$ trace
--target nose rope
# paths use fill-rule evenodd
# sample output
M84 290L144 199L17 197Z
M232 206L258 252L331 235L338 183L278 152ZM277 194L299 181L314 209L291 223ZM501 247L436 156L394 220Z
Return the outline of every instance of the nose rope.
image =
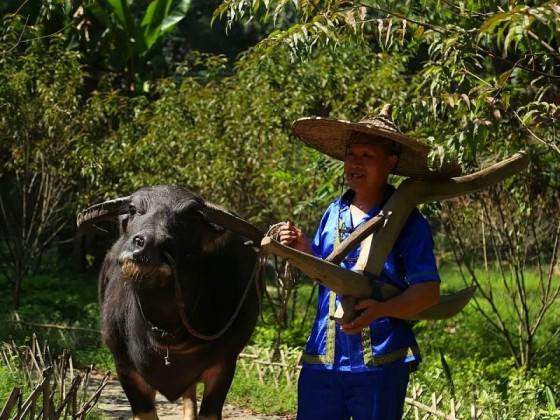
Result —
M279 287L278 292L277 301L279 305L279 309L277 315L277 319L286 319L289 309L290 298L299 278L300 272L293 266L289 260L280 258L274 254L273 258L276 282L277 280ZM289 223L289 220L271 225L268 230L265 236L270 237L278 241L280 240L280 230ZM274 306L274 302L271 296L267 293L265 287L264 291L266 296ZM266 261L267 257L263 256L263 266ZM261 317L264 323L264 318L261 311Z
M193 327L186 315L185 305L184 302L182 288L179 280L175 261L169 253L162 251L168 260L173 272L175 292L176 304L178 308L180 317L184 327L189 333L200 340L211 341L218 339L229 329L239 314L242 307L246 300L248 293L253 282L256 279L259 265L257 262L254 267L250 278L246 286L239 303L235 309L231 316L222 329L213 334L203 334Z

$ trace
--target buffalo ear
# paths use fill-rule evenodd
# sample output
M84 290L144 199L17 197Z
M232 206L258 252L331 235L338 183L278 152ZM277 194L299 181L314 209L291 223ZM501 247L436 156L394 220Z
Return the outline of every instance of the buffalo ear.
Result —
M205 222L203 227L201 237L202 253L207 254L211 253L223 247L229 236L229 232L224 227L208 221Z
M182 208L178 209L181 218L189 220L200 228L200 250L201 254L209 254L224 246L226 241L230 234L229 230L220 222L216 223L212 215L211 209L209 209L206 203L202 204L194 200L190 200L182 204Z
M191 208L189 212L190 217L195 219L197 224L198 222L201 227L200 241L201 251L202 254L209 254L220 248L224 245L228 235L227 229L222 226L211 221L206 213L204 208Z

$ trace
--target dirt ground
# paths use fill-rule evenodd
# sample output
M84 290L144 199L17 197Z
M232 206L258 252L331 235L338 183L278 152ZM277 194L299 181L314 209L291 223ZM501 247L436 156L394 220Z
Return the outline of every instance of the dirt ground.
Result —
M102 394L97 406L107 418L114 419L131 419L132 417L128 401L118 381L112 379L107 385ZM245 409L240 408L230 405L225 405L223 412L223 419L227 420L231 419L238 420L244 419L249 420L289 420L294 418L291 416L270 416L257 414ZM158 393L156 398L158 415L160 419L173 420L182 420L182 412L181 401L173 402L169 402Z

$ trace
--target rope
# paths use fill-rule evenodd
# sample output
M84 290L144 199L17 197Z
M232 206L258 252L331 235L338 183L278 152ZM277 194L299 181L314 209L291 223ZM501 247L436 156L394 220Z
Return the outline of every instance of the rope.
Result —
M283 290L284 293L279 293L278 297L280 305L280 316L282 320L288 311L288 306L292 291L295 287L299 278L300 272L287 260L274 256L274 267L277 281L279 285ZM274 224L270 226L266 234L266 235L278 241L279 239L279 232L285 225L289 223L288 221Z
M242 307L246 300L251 285L256 278L259 271L259 263L255 264L253 271L244 291L239 303L232 315L222 329L215 333L210 335L204 334L195 329L187 318L185 310L182 289L180 284L174 259L166 252L163 253L167 257L173 272L174 279L176 303L178 307L180 317L184 327L189 333L200 340L211 341L218 339L229 329L239 314Z
M203 334L193 327L186 315L182 290L179 280L175 261L170 254L163 252L168 260L173 272L176 303L182 323L186 330L193 336L201 340L208 341L212 341L221 337L231 326L239 314L240 311L247 298L250 287L254 281L256 285L259 309L262 317L262 303L260 286L258 279L266 263L266 257L263 252L259 252L253 271L240 300L237 306L231 316L222 329L213 334ZM286 312L290 295L296 284L299 277L299 272L286 260L279 261L279 257L274 257L274 264L277 281L285 292L279 296L283 316ZM279 230L288 222L280 222L269 227L266 236L270 236L277 240L279 239Z
M282 260L275 256L274 259L275 264L274 265L277 279L281 287L287 290L292 290L295 286L299 277L299 271L287 260ZM265 236L270 236L275 240L279 241L279 232L283 226L289 223L288 221L284 222L280 222L270 226Z

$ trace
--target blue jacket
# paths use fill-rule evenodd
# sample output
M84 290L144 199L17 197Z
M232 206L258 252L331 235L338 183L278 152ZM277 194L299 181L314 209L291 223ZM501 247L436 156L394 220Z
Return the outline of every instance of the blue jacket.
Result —
M389 317L380 318L372 322L369 327L362 330L362 334L348 335L341 331L338 324L331 318L341 298L324 286L319 286L317 313L302 359L303 366L308 368L358 372L375 370L389 363L413 363L415 367L420 361L420 355L415 338L410 326L406 321ZM433 281L440 281L433 252L433 241L429 225L426 219L415 209L407 221L385 262L380 279L396 286L403 290L414 284ZM350 190L330 205L321 219L312 244L314 255L324 259L333 251L335 243L339 243L348 237L357 226L379 213L382 207L375 207L354 227L349 206L354 192ZM347 269L352 269L359 255L359 246L346 257L341 266Z

